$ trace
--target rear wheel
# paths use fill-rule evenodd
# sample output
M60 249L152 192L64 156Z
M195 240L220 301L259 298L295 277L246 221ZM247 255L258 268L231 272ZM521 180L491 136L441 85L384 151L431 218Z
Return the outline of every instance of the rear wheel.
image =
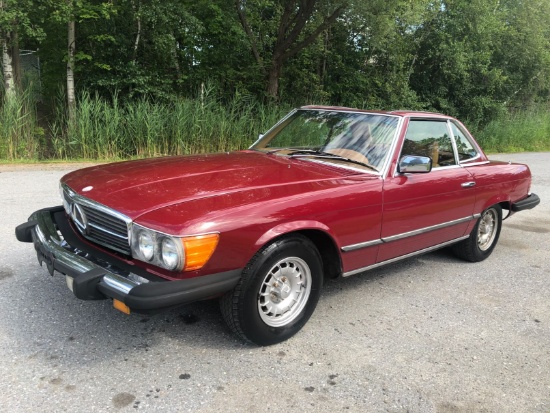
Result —
M492 252L498 241L501 229L502 219L502 208L497 204L483 211L480 218L471 233L469 238L454 245L452 248L455 254L462 259L473 262L478 262L487 258Z
M255 255L244 270L241 279L233 291L229 292L221 298L220 305L224 319L232 331L244 340L261 345L269 345L281 342L296 334L307 321L313 312L319 299L323 278L321 259L318 250L310 240L300 235L295 235L282 238L265 247Z

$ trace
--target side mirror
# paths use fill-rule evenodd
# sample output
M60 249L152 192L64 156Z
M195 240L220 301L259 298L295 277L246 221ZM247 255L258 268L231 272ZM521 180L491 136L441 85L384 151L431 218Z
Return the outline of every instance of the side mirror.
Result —
M398 166L398 173L429 173L432 169L432 159L428 157L423 156L405 155L400 160Z

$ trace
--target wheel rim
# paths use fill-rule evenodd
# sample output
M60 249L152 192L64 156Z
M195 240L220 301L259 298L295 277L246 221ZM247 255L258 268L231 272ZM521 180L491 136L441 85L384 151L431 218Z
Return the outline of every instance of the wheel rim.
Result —
M274 327L280 327L288 324L294 320L302 311L307 303L311 290L311 286L312 280L311 271L308 265L303 259L296 257L287 257L276 263L267 273L261 285L258 297L258 308L261 319L268 325Z
M480 220L479 227L478 225L477 242L478 246L481 251L485 251L489 249L493 243L496 236L498 224L498 217L496 209L491 208L484 212Z

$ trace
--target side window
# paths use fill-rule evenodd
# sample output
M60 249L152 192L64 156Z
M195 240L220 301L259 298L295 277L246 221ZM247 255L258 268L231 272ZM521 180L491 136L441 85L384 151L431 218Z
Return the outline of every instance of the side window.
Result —
M477 158L479 154L474 148L474 147L464 133L452 121L451 124L452 133L453 133L457 148L458 156L460 162L466 162Z
M410 120L405 137L401 155L409 155L426 156L431 158L433 163L434 168L446 166L456 165L452 143L446 121L416 120Z

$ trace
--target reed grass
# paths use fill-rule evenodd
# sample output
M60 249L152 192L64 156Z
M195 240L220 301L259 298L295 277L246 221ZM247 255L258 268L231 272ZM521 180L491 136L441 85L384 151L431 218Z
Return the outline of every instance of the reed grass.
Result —
M169 102L155 102L146 98L123 103L116 95L110 100L88 93L82 93L78 100L74 120L67 119L62 92L54 104L56 116L50 123L47 131L39 127L35 106L37 95L31 88L8 99L5 95L0 102L0 161L9 161L47 159L66 160L114 160L169 155L178 155L239 150L249 146L265 131L287 113L290 107L264 104L249 96L237 94L231 101L222 103L216 97L215 91L207 87L201 95L193 99L182 98ZM528 110L516 111L472 132L486 152L550 151L550 107L547 103Z
M473 132L479 143L486 152L514 152L537 151L550 151L550 104L544 104L526 110L516 111L505 117L492 121L482 129Z
M74 158L95 159L119 159L229 151L242 149L251 145L260 133L264 131L288 111L288 108L263 105L249 98L237 97L227 104L222 104L207 93L200 99L180 99L170 103L160 103L143 99L124 104L115 96L111 103L100 97L84 93L78 100L74 121L69 121L64 115L52 123L52 143L56 157L70 159Z
M40 146L44 136L44 130L38 126L35 104L35 100L32 94L32 89L28 89L23 92L18 91L8 95L4 94L0 102L0 159L8 160L12 161L20 159L38 159Z

